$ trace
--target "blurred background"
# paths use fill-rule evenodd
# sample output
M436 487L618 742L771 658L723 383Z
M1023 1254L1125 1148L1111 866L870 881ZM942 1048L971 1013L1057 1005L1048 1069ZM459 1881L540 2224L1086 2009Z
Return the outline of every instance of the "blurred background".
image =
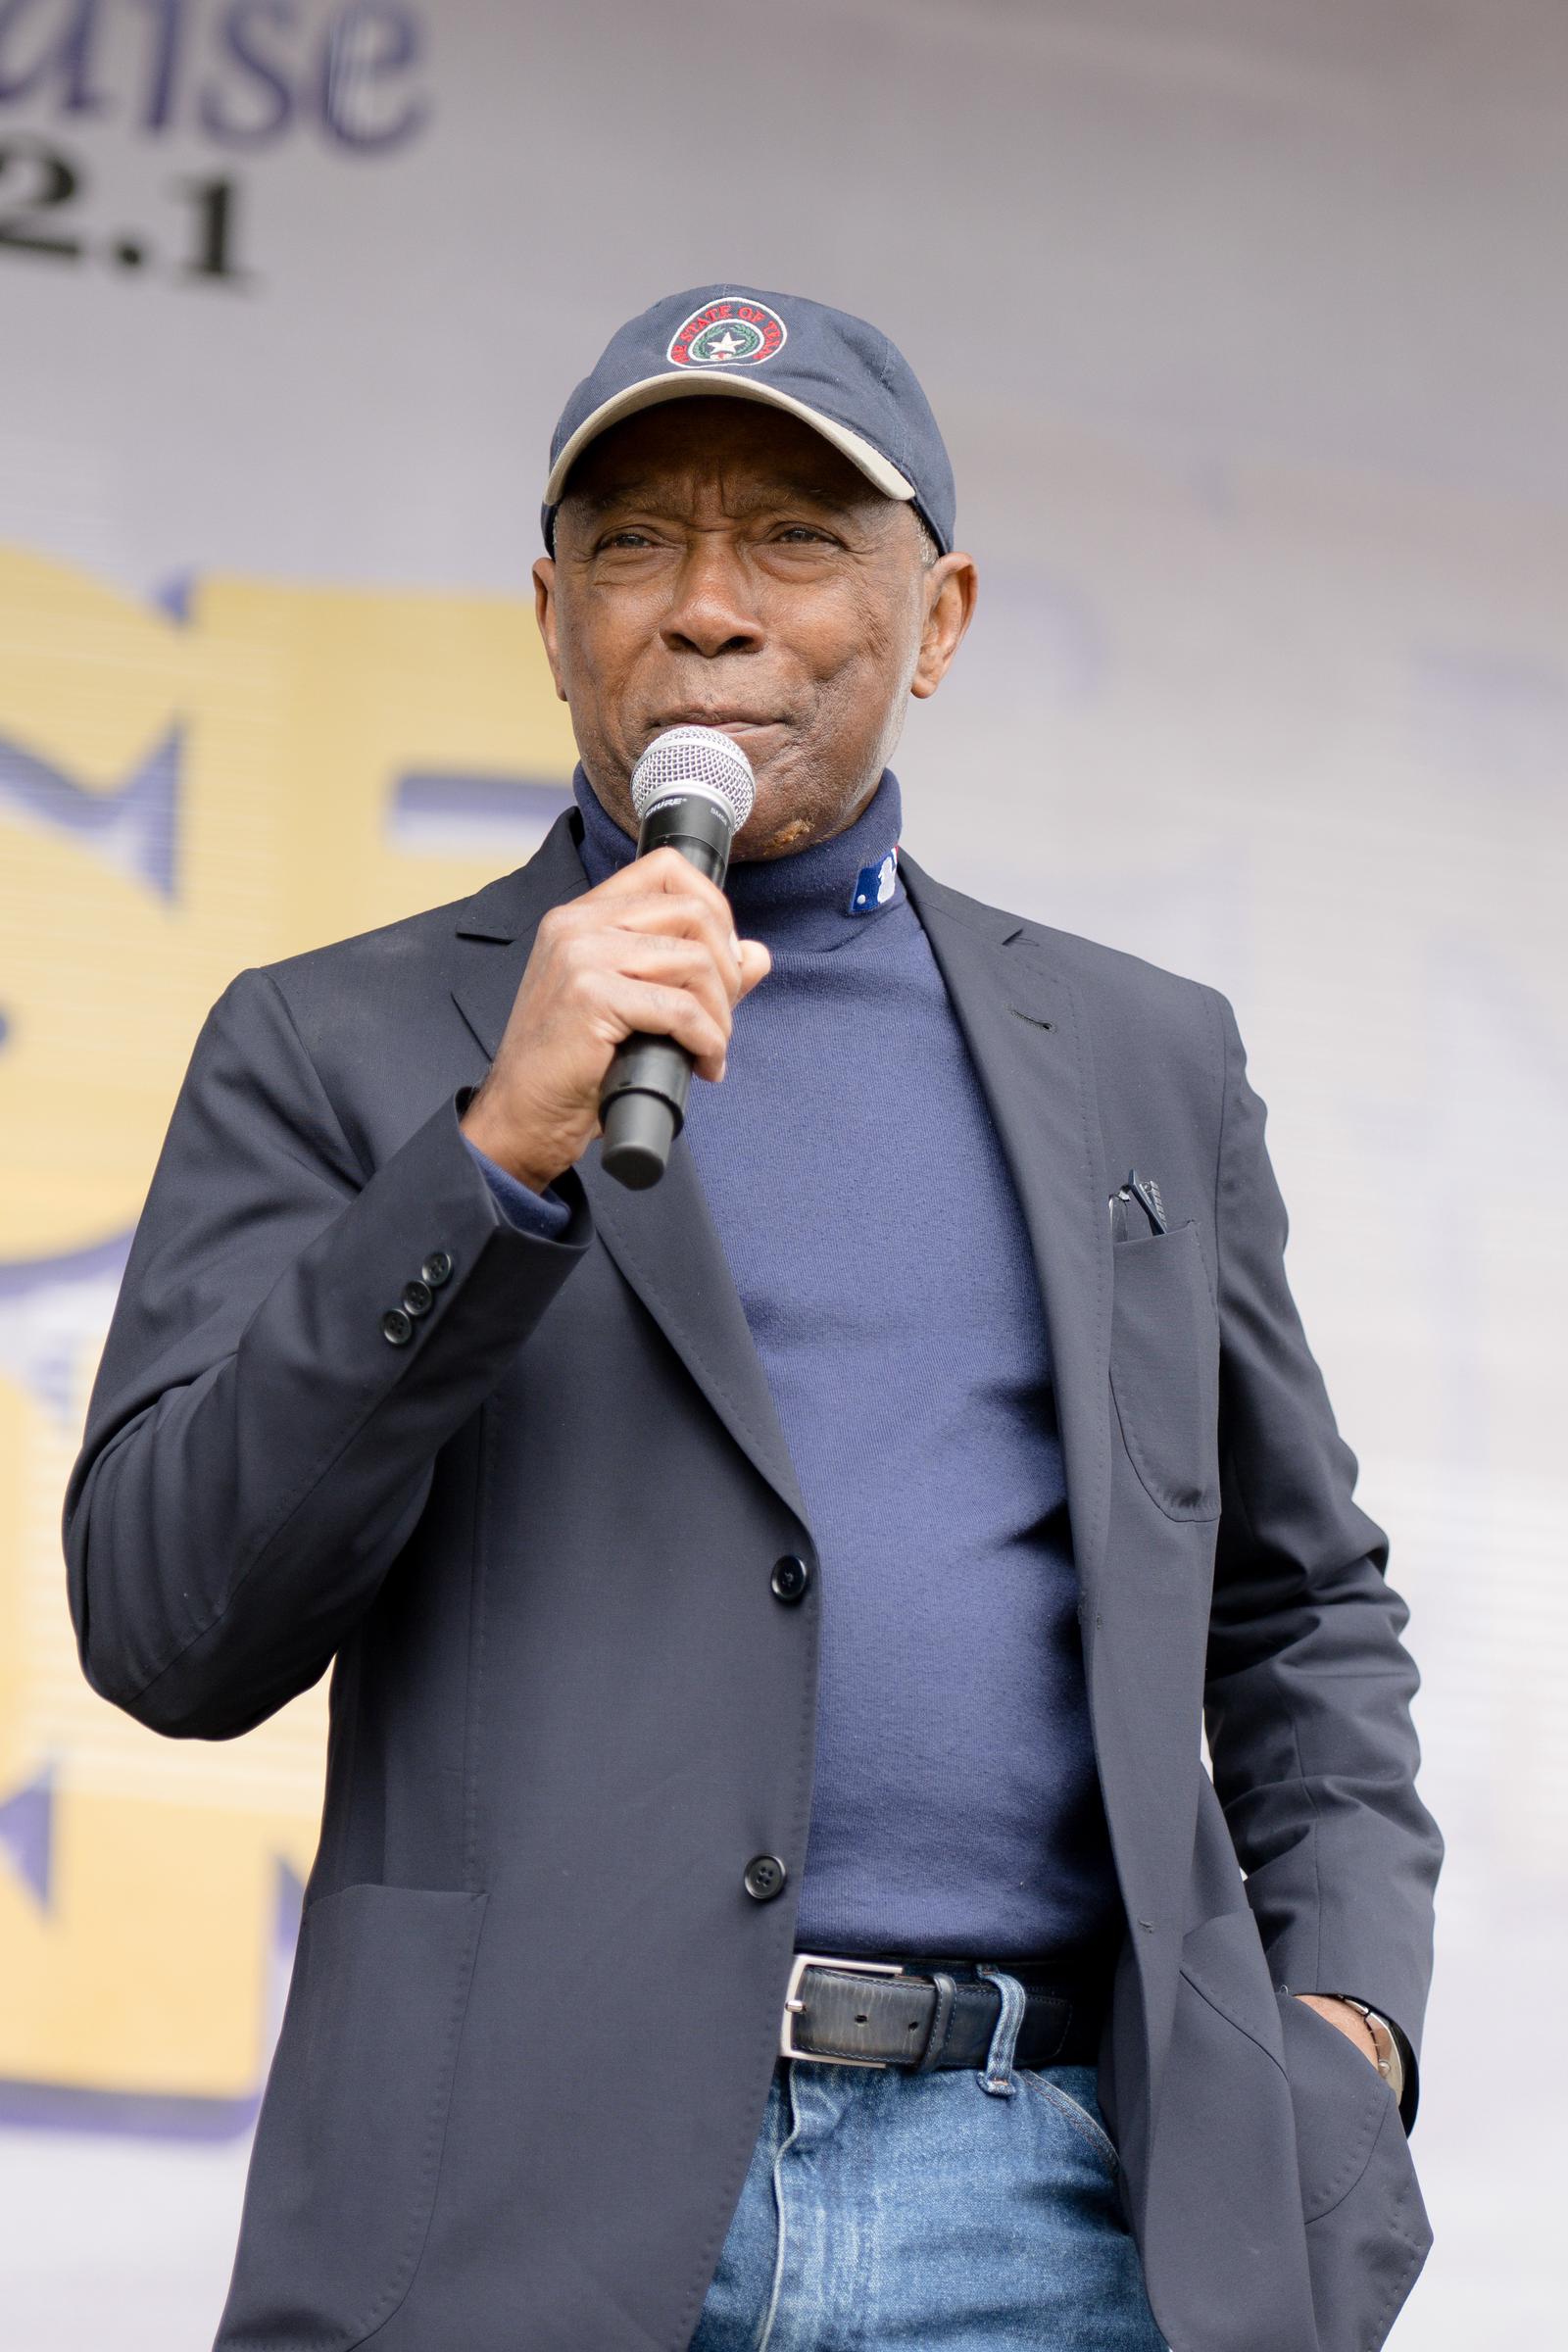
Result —
M1394 2336L1403 2352L1546 2339L1557 2314L1552 2084L1568 2056L1556 1966L1568 1913L1568 1493L1557 1368L1568 1258L1563 794L1568 741L1568 12L1559 0L582 0L564 10L504 0L8 0L0 15L0 2299L9 2352L204 2352L225 2293L247 2151L320 1802L322 1691L230 1745L165 1744L97 1701L79 1679L65 1606L58 1507L121 1266L175 1089L204 1011L234 971L464 893L526 857L563 802L572 747L536 645L528 579L549 427L614 324L661 293L727 275L869 314L906 350L947 432L983 592L977 624L943 694L913 713L900 760L909 848L957 887L1215 983L1235 1001L1293 1222L1291 1277L1412 1618L1427 1798L1450 1840L1416 2144L1438 2245Z

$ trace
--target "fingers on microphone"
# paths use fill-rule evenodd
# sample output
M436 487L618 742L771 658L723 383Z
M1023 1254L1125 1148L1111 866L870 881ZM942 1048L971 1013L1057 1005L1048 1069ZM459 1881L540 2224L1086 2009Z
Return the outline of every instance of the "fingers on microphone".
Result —
M715 956L709 939L682 934L617 932L594 935L581 944L582 968L585 975L615 976L691 991L728 1031L732 1006L740 992L739 976L731 959Z
M740 970L733 948L734 922L728 905L717 892L710 899L691 892L681 895L649 893L621 900L614 907L612 936L630 933L701 940L717 968L739 979ZM682 868L690 878L692 869Z
M729 906L721 890L672 847L665 846L637 858L607 879L598 889L607 897L665 894L675 897L696 896L730 924Z
M628 954L629 938L700 941L731 1003L750 992L771 969L770 954L761 943L737 937L733 912L725 896L672 850L662 850L635 861L557 914L567 918L562 925L595 961L603 954L626 970L647 968Z
M627 927L585 934L578 947L586 962L602 967L657 976L695 980L708 977L722 996L732 1001L739 992L739 973L733 958L704 924L690 929L683 926L648 929Z
M697 1074L714 1081L723 1071L729 1035L728 1004L719 1018L692 989L619 973L607 975L606 1000L625 1033L640 1032L669 1037L690 1054Z

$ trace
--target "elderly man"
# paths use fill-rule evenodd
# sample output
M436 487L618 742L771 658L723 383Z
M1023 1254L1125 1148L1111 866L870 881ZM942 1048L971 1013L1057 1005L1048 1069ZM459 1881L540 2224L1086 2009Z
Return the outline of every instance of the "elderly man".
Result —
M667 298L617 332L557 429L536 579L543 639L581 752L574 802L532 861L469 901L235 980L200 1038L132 1254L66 1510L73 1611L94 1688L170 1736L233 1737L333 1668L327 1796L288 2005L260 2121L221 2345L228 2352L642 2352L1038 2346L1064 2352L1358 2352L1381 2343L1430 2242L1407 2149L1440 1839L1415 1795L1404 1617L1284 1280L1285 1219L1230 1005L1210 989L956 895L904 858L892 754L908 701L940 686L975 604L940 434L907 364L871 326L800 298L716 286ZM635 860L629 776L651 740L683 721L732 733L758 779L726 897L667 849ZM599 1098L616 1047L635 1032L677 1040L698 1081L663 1182L629 1194L599 1165Z

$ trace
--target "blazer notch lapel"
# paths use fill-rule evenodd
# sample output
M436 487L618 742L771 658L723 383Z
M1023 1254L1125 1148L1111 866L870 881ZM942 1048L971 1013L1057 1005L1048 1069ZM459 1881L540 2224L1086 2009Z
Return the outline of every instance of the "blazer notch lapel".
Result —
M1024 923L932 883L912 860L901 857L901 867L975 1064L1030 1237L1045 1307L1076 1565L1086 1593L1101 1571L1108 1525L1110 1469L1108 1393L1111 1305L1109 1246L1099 1143L1098 1098L1089 1039L1075 988Z
M678 1139L663 1178L650 1191L630 1194L603 1171L596 1141L578 1166L600 1238L625 1280L654 1319L730 1436L804 1527L808 1520L793 1464L763 1369L690 1154Z
M572 810L557 819L534 858L523 867L487 885L460 908L455 928L459 941L476 943L458 950L457 975L452 986L452 999L489 1061L498 1049L540 921L548 910L586 893L589 884L577 854Z
M644 1194L630 1194L604 1173L595 1143L578 1164L599 1239L734 1440L803 1526L807 1523L798 1482L764 1374L690 1155L678 1141L662 1182ZM459 911L462 964L451 994L487 1061L494 1058L541 920L548 909L584 894L589 886L577 851L576 811L564 813L527 866L485 887Z

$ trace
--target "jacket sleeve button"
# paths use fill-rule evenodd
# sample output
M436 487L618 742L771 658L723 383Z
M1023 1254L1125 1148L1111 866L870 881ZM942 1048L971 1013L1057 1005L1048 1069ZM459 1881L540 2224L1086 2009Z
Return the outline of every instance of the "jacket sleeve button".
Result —
M380 1326L383 1337L392 1346L401 1348L408 1345L414 1335L414 1325L410 1315L400 1308L391 1308L382 1315Z
M433 1289L443 1286L451 1277L453 1270L453 1258L446 1250L436 1250L428 1255L421 1266L420 1273L423 1282Z
M753 1857L746 1867L743 1882L747 1892L754 1900L764 1901L771 1899L781 1892L787 1877L786 1866L777 1856L761 1854Z
M785 1554L776 1561L771 1574L770 1585L773 1594L783 1603L797 1603L804 1597L809 1582L809 1570L805 1560L796 1554Z
M405 1285L402 1294L402 1307L411 1316L416 1319L428 1313L433 1303L433 1292L429 1285L420 1280L412 1280Z

